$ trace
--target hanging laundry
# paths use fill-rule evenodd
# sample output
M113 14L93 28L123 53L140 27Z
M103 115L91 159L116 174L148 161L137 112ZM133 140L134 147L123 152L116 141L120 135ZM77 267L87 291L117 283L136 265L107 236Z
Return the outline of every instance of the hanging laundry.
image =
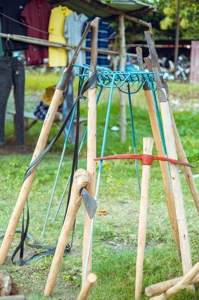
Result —
M99 18L98 37L98 49L107 50L108 50L109 41L115 37L116 35L116 33L114 29L105 19L101 18ZM107 54L100 54L98 53L97 61L97 65L105 67L109 67L109 63L108 56ZM87 35L86 40L86 47L91 47L91 30L90 30ZM86 52L86 64L90 65L91 52ZM97 16L93 16L86 20L83 30L84 30L87 24L93 20Z
M66 40L64 36L64 26L65 18L74 12L65 6L60 6L53 8L51 12L49 24L48 28L49 36L49 41L51 41L66 44ZM52 67L65 67L67 64L67 50L59 48L57 48L49 47L49 66Z
M64 35L67 40L67 45L77 46L81 38L84 25L84 24L88 18L83 14L79 14L79 15L75 12L65 18ZM81 65L86 63L86 55L85 51L81 50L76 60L76 64L81 64ZM69 51L68 52L68 58L69 62L70 62L74 54L75 50L71 50ZM74 67L74 72L75 74L79 74L79 69L78 67ZM86 41L84 40L83 44L82 42L82 47L86 47Z
M0 56L3 56L4 54L2 40L1 36L0 38ZM1 19L0 20L0 32L2 32Z
M25 146L24 118L24 96L25 78L25 74L24 57L0 57L0 96L1 94L0 101L0 145L4 145L4 132L5 122L6 108L9 96L12 86L14 86L14 97L16 112L16 128L17 142L19 146Z
M38 38L48 40L48 29L49 19L52 7L52 5L47 2L45 1L47 0L33 0L26 4L21 14L21 21L25 24L29 26L27 30L27 35L30 37ZM29 44L28 49L25 53L26 59L26 64L27 66L34 65L40 65L46 62L46 61L48 57L48 47Z
M22 23L21 25L20 15L25 6L30 0L2 0L0 3L0 8L2 27L2 33L10 34L27 35L27 29ZM5 52L8 51L17 51L24 50L28 49L28 44L26 43L21 42L3 38L2 41L3 49Z

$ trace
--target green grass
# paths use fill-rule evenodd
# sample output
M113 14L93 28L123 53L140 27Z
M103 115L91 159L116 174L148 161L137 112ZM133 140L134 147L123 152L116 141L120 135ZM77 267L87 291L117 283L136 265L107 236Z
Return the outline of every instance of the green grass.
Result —
M53 69L51 69L46 72L38 72L38 70L31 69L27 71L26 72L25 88L29 93L36 92L44 92L45 88L50 86L55 85L59 82L63 70L57 71L59 72L54 72ZM78 82L75 78L75 91L78 83Z
M39 92L44 90L45 88L46 87L57 84L60 78L61 74L61 72L54 73L51 71L50 71L47 73L41 73L36 70L33 69L33 70L28 71L26 78L25 85L25 89L30 92L35 92L39 91Z
M137 233L138 227L140 198L134 160L129 160L105 161L102 170L93 238L93 271L97 276L97 283L92 289L89 299L96 300L105 299L118 300L134 299L136 258L137 252ZM177 246L174 241L166 203L161 173L158 163L154 162L151 168L146 245L143 275L143 291L142 300L149 299L144 293L144 289L149 285L182 275L182 266L178 254ZM30 149L29 154L5 156L0 156L0 168L1 178L0 185L1 205L0 214L1 224L0 229L5 230L7 226L18 196L26 170L30 162L41 128L42 123L37 123L26 135L27 145ZM59 164L64 139L62 135L39 166L29 194L30 222L29 232L38 240L41 235ZM56 283L52 299L76 299L81 289L81 263L84 221L84 207L82 204L77 215L72 249L70 254L63 257ZM26 294L26 300L47 299L42 296L52 260L52 256L45 257L31 264L22 267L11 264L10 257L20 240L20 235L15 233L15 237L5 262L1 267L11 273L18 284L21 292ZM48 223L46 228L44 245L54 245L58 239L62 227L66 203L66 195L56 220L50 223L54 217L71 169L73 146L68 144L64 158L53 200ZM190 162L198 167L199 148L198 141L198 124L199 112L181 111L175 111L174 115L183 146ZM105 149L105 155L134 152L131 133L129 108L127 104L127 140L121 144L119 131L113 132L111 127L120 125L118 93L115 91L108 128ZM198 260L198 214L181 168L180 167L182 188L191 248L192 260L194 265ZM133 109L137 152L142 154L143 142L143 137L152 137L148 114L142 92L133 98ZM107 110L108 91L105 91L97 107L97 156L101 155L101 148L104 132L104 126ZM188 85L182 85L171 83L172 94L181 91L182 97L196 97L198 88ZM175 295L171 299L186 300L199 299L199 289L196 283L196 294L195 298L184 290ZM13 123L9 121L6 125L6 139L13 142ZM80 154L79 167L86 168L86 142ZM81 101L81 117L87 116L87 101ZM53 127L49 140L56 135L57 129ZM28 75L27 87L31 94L30 79ZM106 210L107 214L102 216L97 213L101 210ZM25 246L25 255L30 251L30 247ZM141 163L139 162L139 177L141 178ZM53 74L53 79L48 79L49 84L56 80ZM199 178L194 179L199 188ZM21 218L17 229L21 230ZM198 174L198 168L192 170ZM32 250L31 255L36 251Z

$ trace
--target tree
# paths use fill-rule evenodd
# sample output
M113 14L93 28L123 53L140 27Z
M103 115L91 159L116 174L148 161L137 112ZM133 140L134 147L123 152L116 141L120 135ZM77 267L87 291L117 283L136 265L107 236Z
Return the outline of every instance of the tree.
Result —
M146 15L137 15L135 16L143 20L152 24L153 30L154 35L156 39L160 39L171 40L175 39L176 30L177 14L177 8L178 0L156 0L152 1L142 0L142 2L150 4L156 6L157 10ZM198 39L199 26L199 22L197 14L199 13L199 0L181 0L180 21L180 39L186 39L193 40ZM143 26L125 19L126 42L130 43L134 40L141 40L145 39L144 34L145 29ZM114 22L113 26L117 29L119 23Z
M180 13L180 38L183 39L198 39L199 24L198 17L197 13L199 12L199 1L197 0L181 0ZM157 6L157 10L158 12L162 12L162 18L159 23L161 29L165 35L165 38L169 32L171 34L173 35L172 32L175 33L177 16L177 9L178 1L176 0L168 0L164 1L160 0L160 1L155 0L153 4ZM147 1L143 1L147 3L149 2Z

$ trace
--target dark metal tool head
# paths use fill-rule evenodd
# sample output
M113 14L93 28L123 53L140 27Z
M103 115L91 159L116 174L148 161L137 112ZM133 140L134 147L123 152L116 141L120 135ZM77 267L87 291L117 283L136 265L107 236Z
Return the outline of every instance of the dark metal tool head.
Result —
M88 214L91 220L94 216L96 211L97 206L97 202L96 201L90 194L86 189L87 188L82 188L81 192L80 193L82 197L84 203Z

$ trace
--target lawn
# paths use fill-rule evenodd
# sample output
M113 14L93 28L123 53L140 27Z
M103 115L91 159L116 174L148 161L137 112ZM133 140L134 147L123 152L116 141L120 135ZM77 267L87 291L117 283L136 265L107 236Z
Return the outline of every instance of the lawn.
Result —
M103 299L120 300L134 299L137 246L137 238L140 203L139 183L141 179L142 165L138 162L138 173L134 160L105 161L102 168L95 221L92 248L93 271L97 276L97 282L92 289L88 299L97 300ZM56 244L62 227L66 208L67 196L64 192L71 170L74 146L68 145L63 156L64 137L62 135L41 162L31 188L28 202L30 210L30 223L28 232L37 241L42 241L43 246ZM154 162L151 168L149 188L147 230L145 255L143 271L143 290L141 299L151 299L143 293L147 286L182 275L182 266L178 253L178 249L173 236L166 203L161 171L158 163ZM196 166L193 171L197 188L199 187L198 166L199 149L198 126L199 111L197 105L199 87L187 84L169 83L170 99L176 124L189 162ZM26 139L28 151L22 153L0 156L0 165L1 179L0 183L1 207L0 214L2 235L7 226L19 194L25 173L31 160L34 149L39 136L42 124L38 123L27 133ZM52 299L76 300L81 288L81 264L85 209L83 203L77 214L73 235L70 239L72 246L71 251L63 257L54 290ZM17 283L21 294L25 294L27 299L46 299L43 294L53 255L46 256L21 267L11 262L11 256L20 240L20 234L16 233L5 262L0 269L9 271ZM120 127L119 113L120 109L118 92L115 91L111 111L105 148L105 154L133 153L135 146L132 141L130 114L127 103L127 137L125 142L121 143L119 131L110 130L113 126ZM198 261L198 232L199 226L197 210L184 175L182 167L180 167L180 175L193 265ZM143 152L143 137L152 137L152 133L143 92L141 91L133 97L133 113L137 154ZM48 85L56 83L60 75L34 74L28 74L26 85L26 109L33 109L43 92L42 87L47 77ZM97 156L100 156L104 130L104 125L107 109L108 91L104 91L97 107ZM196 283L196 293L195 297L185 289L171 298L190 300L199 298L199 289ZM79 157L78 168L86 168L86 150L87 146L85 141ZM8 142L13 143L13 123L9 119L6 124L6 138ZM40 250L25 245L24 258L29 258ZM87 102L83 101L81 105L81 117L87 117ZM51 199L52 203L47 224L44 231L46 216ZM57 129L53 127L49 139L50 141L56 135ZM57 174L62 154L63 159L58 177ZM17 229L21 230L21 218ZM156 154L155 145L152 153ZM107 214L100 214L103 210ZM26 241L32 243L31 238ZM17 257L14 262L19 262ZM99 170L98 164L97 175Z

